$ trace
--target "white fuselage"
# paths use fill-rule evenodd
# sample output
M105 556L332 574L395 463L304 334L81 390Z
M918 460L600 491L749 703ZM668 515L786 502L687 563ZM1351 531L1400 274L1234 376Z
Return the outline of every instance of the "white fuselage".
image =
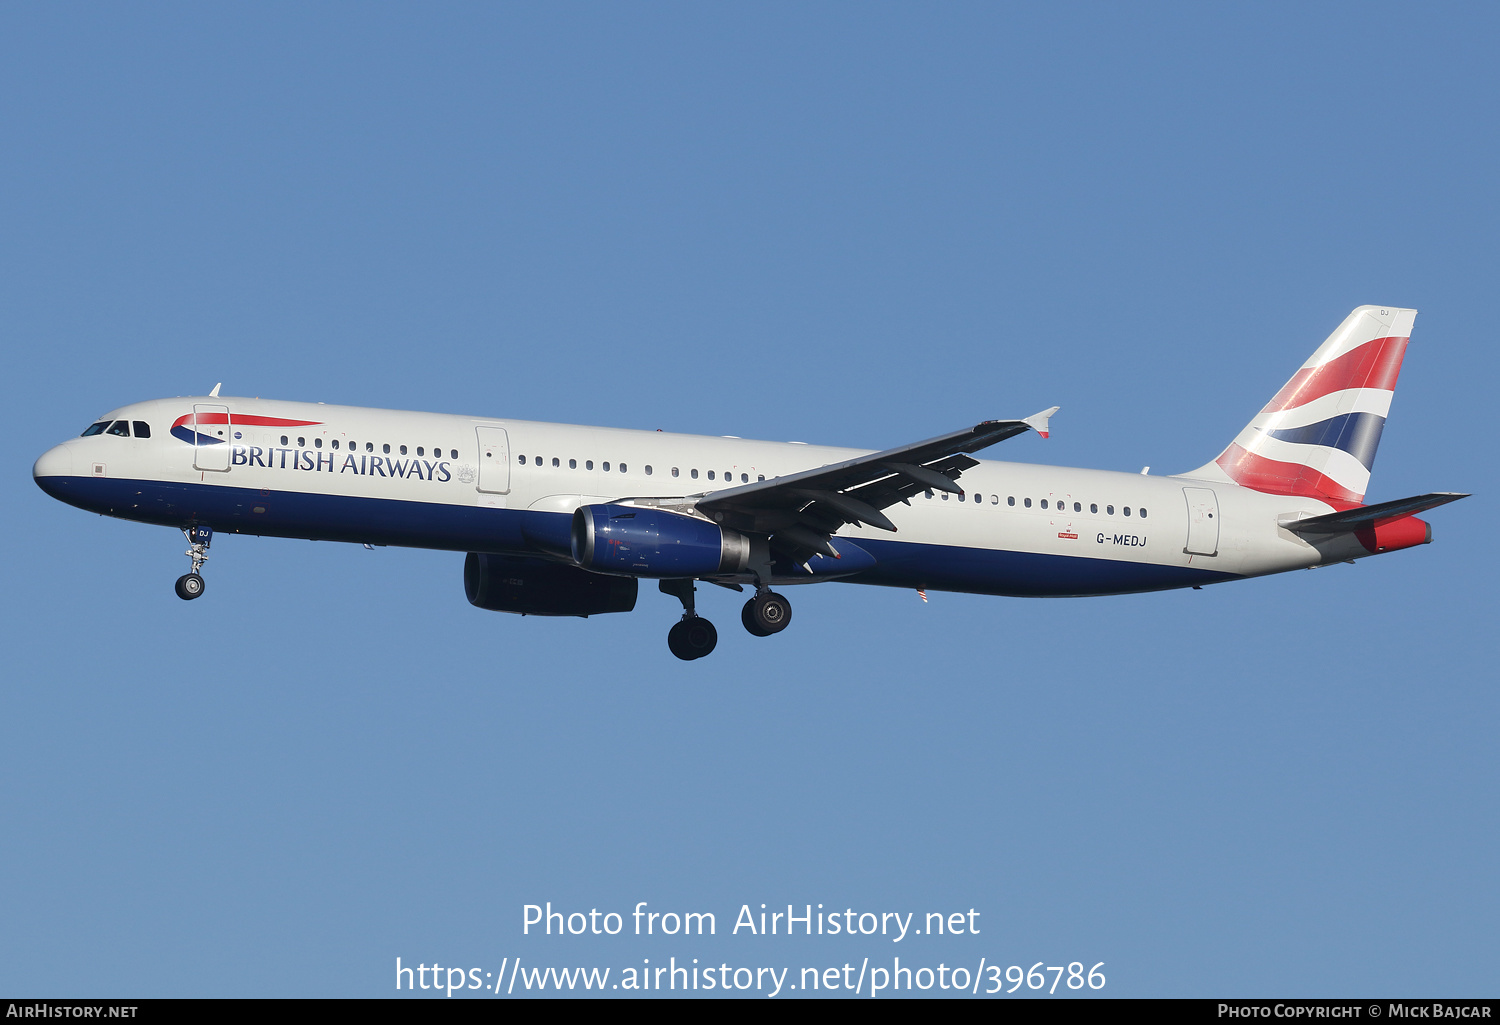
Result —
M472 551L530 553L528 513L570 516L579 506L633 499L695 496L855 458L865 450L808 445L244 398L203 397L149 401L117 409L102 419L149 424L150 438L99 435L72 439L48 452L36 464L38 483L67 502L128 518L180 526L202 521L221 532L316 538ZM898 533L847 525L838 535L869 546L881 569L855 581L1006 594L1091 594L1160 589L1284 571L1370 554L1347 534L1315 545L1278 525L1289 518L1327 513L1332 507L1316 499L1270 495L1218 481L983 460L961 474L964 496L929 491L887 511ZM218 439L191 440L195 407L231 409ZM967 569L1000 554L1010 560L993 573Z

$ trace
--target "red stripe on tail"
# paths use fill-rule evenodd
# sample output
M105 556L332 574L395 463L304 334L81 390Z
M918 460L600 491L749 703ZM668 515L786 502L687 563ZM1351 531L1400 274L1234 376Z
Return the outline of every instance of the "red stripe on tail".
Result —
M1363 495L1352 492L1331 478L1308 466L1270 459L1248 451L1235 442L1215 461L1236 484L1266 493L1309 497L1336 502L1363 503Z
M1331 393L1353 388L1393 390L1396 384L1408 339L1404 337L1385 337L1369 341L1319 367L1300 369L1266 406L1264 410L1277 411L1294 408Z

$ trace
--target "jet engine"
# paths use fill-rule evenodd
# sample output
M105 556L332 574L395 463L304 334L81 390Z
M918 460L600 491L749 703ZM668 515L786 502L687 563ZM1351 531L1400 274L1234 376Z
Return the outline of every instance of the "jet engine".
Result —
M632 577L607 576L540 559L468 552L464 567L464 587L469 602L482 609L538 616L570 616L585 617L598 614L632 611L637 600L638 582Z
M654 509L609 504L583 506L574 512L572 528L572 552L575 562L585 569L661 578L708 576L745 571L750 558L750 542L747 536L700 518Z

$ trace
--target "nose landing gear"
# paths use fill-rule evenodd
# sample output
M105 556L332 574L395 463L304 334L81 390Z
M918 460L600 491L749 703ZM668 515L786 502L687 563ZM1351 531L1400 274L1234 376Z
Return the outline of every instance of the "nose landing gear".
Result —
M195 599L203 594L206 584L199 571L209 557L207 551L211 544L212 528L202 525L183 528L183 532L191 547L184 553L192 559L191 571L177 580L175 586L176 595L185 601Z
M746 602L742 610L742 622L747 631L753 635L764 637L778 633L789 625L792 611L789 601L781 595L764 588Z
M664 579L659 582L659 588L663 593L675 596L682 602L684 612L681 620L670 629L668 636L668 646L672 653L681 660L689 661L704 657L713 651L717 643L717 630L710 621L697 615L695 608L695 585L692 579Z

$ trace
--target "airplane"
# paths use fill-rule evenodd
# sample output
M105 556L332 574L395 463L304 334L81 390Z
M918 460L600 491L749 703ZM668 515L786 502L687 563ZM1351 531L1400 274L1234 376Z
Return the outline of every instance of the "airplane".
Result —
M978 460L972 454L1031 431L1046 439L1055 407L1019 420L995 420L881 451L293 402L209 395L138 402L112 411L36 460L33 479L50 496L88 511L183 530L192 569L175 583L178 596L190 601L204 594L203 566L216 533L246 534L464 552L465 596L479 609L542 616L581 616L632 611L643 578L680 600L684 613L667 635L670 652L687 661L712 652L718 632L696 609L696 582L753 590L740 615L747 632L765 638L788 627L792 606L776 587L834 581L918 589L1010 596L1087 596L1185 588L1344 562L1431 542L1431 527L1414 514L1469 496L1439 492L1365 506L1363 497L1417 311L1364 305L1352 312L1218 457L1192 471L1168 476Z

